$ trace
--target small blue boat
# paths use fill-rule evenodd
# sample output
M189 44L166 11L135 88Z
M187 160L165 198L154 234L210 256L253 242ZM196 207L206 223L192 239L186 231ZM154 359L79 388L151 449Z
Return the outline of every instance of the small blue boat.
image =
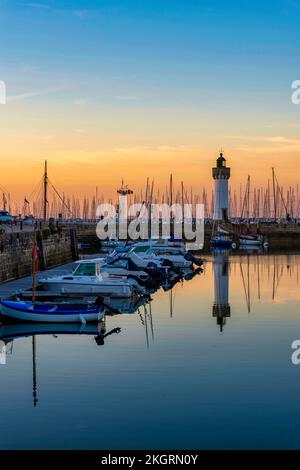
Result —
M211 245L215 247L224 247L231 248L233 244L233 240L227 235L223 235L221 234L216 236L211 239Z
M104 313L104 309L102 305L90 304L64 304L44 303L20 301L0 300L0 311L3 316L16 320L45 323L80 323L95 322L100 320Z

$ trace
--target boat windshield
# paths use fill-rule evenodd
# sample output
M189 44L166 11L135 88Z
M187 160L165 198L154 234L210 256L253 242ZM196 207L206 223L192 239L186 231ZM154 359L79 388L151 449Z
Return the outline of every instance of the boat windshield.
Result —
M100 271L100 268L98 263L80 263L75 269L73 273L73 275L84 276L92 276L99 275Z
M142 245L140 246L135 246L134 249L133 247L131 251L138 253L141 252L147 252L147 251L149 247L149 245Z

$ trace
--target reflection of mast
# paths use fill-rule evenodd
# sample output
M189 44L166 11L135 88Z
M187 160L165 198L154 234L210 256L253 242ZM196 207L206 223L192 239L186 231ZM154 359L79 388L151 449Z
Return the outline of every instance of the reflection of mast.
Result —
M34 407L36 406L38 401L37 396L37 390L36 371L36 340L34 335L32 338L32 363L33 373L32 377L33 379L33 403Z
M144 307L144 315L142 315L139 308L137 310L142 324L145 328L146 340L147 348L149 349L150 344L149 343L149 328L151 332L152 341L154 344L154 335L153 320L152 316L151 303L149 307L149 311L147 310L147 306L146 304L142 307ZM150 325L149 327L148 323L149 321Z
M212 311L213 317L217 317L217 323L220 327L221 333L226 322L226 318L231 316L231 311L229 301L229 261L228 252L224 251L225 252L216 252L213 257L214 286L214 303Z
M273 275L273 279L272 296L272 300L274 301L279 284L283 273L282 266L280 272L278 272L278 265L275 257L274 255L273 268L274 266Z
M144 314L145 326L146 338L147 348L149 348L149 337L148 330L147 315L146 306L144 306Z
M261 296L260 281L260 263L259 256L257 256L257 274L258 290L258 298L260 301Z
M170 291L170 295L169 299L170 305L170 316L172 319L173 315L173 287Z
M247 286L246 286L244 274L243 269L242 262L240 262L241 277L242 279L244 291L247 306L247 310L249 314L251 310L250 285L250 281L249 264L249 256L247 256Z
M150 320L151 330L152 340L154 343L154 335L153 322L152 313L151 302L149 305L149 312Z

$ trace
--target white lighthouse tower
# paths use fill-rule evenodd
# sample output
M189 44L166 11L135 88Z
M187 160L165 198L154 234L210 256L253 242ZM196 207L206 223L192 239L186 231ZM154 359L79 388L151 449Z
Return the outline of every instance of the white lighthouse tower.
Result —
M219 157L216 162L216 167L212 169L212 174L215 181L214 198L214 207L213 220L219 221L228 219L228 181L230 177L230 168L226 167L226 160L221 152Z

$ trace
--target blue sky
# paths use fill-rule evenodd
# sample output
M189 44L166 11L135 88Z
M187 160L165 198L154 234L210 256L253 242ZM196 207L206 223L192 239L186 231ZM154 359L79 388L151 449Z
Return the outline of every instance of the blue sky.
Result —
M72 81L74 87L82 88L86 82L91 85L91 92L107 80L122 80L124 84L118 85L121 94L128 91L128 97L135 90L149 92L152 101L154 93L166 92L166 103L173 98L177 89L185 94L177 99L184 99L188 105L202 96L202 91L211 91L217 95L229 93L276 92L283 96L292 80L298 76L300 2L295 0L256 1L154 0L67 1L27 2L9 0L0 2L1 8L0 18L1 68L12 94L19 89L27 90L27 84L35 86L44 84L62 86ZM21 73L26 66L29 73ZM17 77L12 75L17 71L21 72Z

